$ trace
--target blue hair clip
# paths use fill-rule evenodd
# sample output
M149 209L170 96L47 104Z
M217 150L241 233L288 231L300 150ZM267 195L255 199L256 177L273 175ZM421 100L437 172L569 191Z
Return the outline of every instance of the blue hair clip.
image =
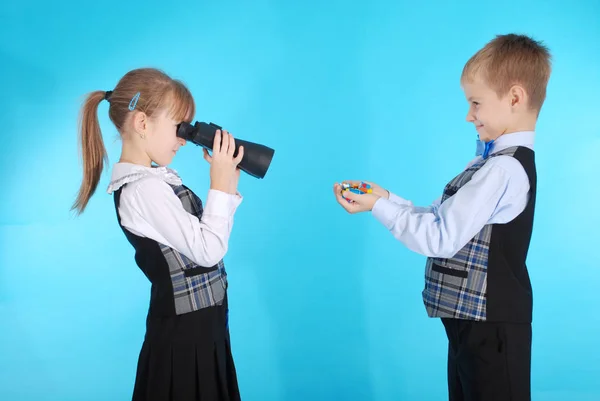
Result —
M137 92L135 96L134 96L130 102L128 107L130 111L132 111L134 110L136 106L140 96L140 92Z

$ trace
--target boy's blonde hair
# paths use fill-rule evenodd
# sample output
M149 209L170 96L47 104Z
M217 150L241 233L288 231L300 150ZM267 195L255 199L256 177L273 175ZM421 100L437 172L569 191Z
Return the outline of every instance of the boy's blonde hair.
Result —
M529 107L539 113L546 97L546 89L551 71L551 56L548 48L541 43L525 35L509 34L505 35L498 35L474 55L469 60L464 67L460 82L471 81L478 76L500 96L504 96L513 85L519 85L523 87L529 96Z

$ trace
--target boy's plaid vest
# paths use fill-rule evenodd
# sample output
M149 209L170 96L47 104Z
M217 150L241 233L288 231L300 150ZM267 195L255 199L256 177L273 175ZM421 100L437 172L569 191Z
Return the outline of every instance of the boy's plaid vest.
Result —
M425 284L422 296L429 317L455 318L482 321L507 321L526 322L531 321L532 298L530 282L525 261L530 241L534 214L536 187L536 174L533 150L523 147L512 147L493 154L469 167L446 185L442 198L443 202L455 194L490 159L501 155L513 157L519 161L528 175L530 184L530 198L525 210L508 224L491 224L484 226L482 230L451 258L427 258Z
M226 271L222 259L217 265L210 267L201 267L185 256L172 248L151 239L134 235L122 226L118 211L122 187L113 193L119 224L129 241L135 249L135 258L138 265L152 284L149 316L163 316L180 315L223 303L228 284ZM185 210L200 220L203 212L203 203L190 189L183 185L176 186L171 185L175 193L180 199Z

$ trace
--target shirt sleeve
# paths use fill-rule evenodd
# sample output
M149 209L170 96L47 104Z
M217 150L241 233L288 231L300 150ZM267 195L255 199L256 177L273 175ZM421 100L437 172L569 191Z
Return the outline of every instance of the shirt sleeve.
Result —
M429 207L416 207L410 202L398 197L388 199L380 198L374 205L372 213L395 237L411 250L429 257L452 257L487 224L509 222L521 213L527 204L529 187L527 174L519 162L510 156L499 156L489 161L472 176L471 180L462 187L452 196L442 203L440 198Z
M153 239L178 251L186 256L199 265L205 267L211 267L218 263L225 255L228 249L228 243L233 223L233 216L242 199L239 194L233 195L210 189L205 204L201 220L184 209L180 200L167 183L154 179L148 179L137 182L125 198L122 193L119 211L122 215L129 216L126 222L122 219L123 225L142 236Z
M412 207L415 211L424 212L428 212L435 213L439 207L441 203L442 196L438 197L431 205L425 207L419 206L415 206L412 201L403 198L389 191L389 200L393 203L406 206Z

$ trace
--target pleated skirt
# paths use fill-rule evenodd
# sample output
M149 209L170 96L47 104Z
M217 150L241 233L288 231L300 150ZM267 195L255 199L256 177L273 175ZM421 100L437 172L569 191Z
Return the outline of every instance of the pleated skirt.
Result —
M207 308L179 316L159 317L148 317L146 336L140 352L132 400L137 401L240 401L240 397L227 324L227 300L224 305Z

